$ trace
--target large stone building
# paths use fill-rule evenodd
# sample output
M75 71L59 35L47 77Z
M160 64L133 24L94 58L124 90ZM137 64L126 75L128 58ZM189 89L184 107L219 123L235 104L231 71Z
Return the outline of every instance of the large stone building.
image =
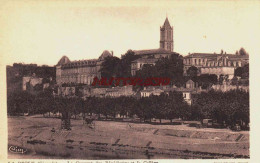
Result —
M101 65L106 57L114 55L107 51L106 49L101 55L98 59L83 60L75 61L70 61L68 57L64 56L62 57L56 66L56 81L58 85L60 85L64 83L86 84L91 85L95 76L96 77L100 78L101 74L99 70L101 69Z
M168 58L172 55L174 54L173 49L174 49L173 45L173 29L172 25L171 27L168 19L167 17L162 27L160 27L160 48L156 49L140 50L134 50L135 54L136 55L140 56L140 59L138 59L132 62L131 67L131 74L134 76L136 73L136 71L142 69L142 66L145 64L155 65L155 62L159 60L161 58Z
M199 72L199 74L216 74L217 76L224 75L228 75L230 79L234 76L234 72L237 67L241 67L248 63L250 58L246 55L242 56L243 55L227 54L222 54L198 53L194 53L193 54L189 54L189 55L184 57L183 61L184 67L184 74L187 75L187 70L192 66L194 66L198 68Z

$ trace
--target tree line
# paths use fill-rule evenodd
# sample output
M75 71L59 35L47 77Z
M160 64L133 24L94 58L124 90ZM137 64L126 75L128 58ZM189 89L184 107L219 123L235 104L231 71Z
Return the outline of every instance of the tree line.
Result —
M224 124L233 125L239 121L249 124L249 93L241 90L234 90L227 92L209 91L194 95L194 100L191 106L186 103L183 98L182 93L178 92L171 92L168 94L162 94L159 96L154 96L138 98L130 97L109 98L87 97L85 100L78 97L65 98L65 97L53 97L50 90L46 90L38 95L31 94L25 91L19 92L14 92L8 95L8 108L7 106L8 115L22 115L26 113L30 115L37 114L50 115L50 113L58 113L68 112L75 117L80 114L93 114L98 115L99 118L110 119L115 119L119 115L123 117L131 117L129 118L138 117L142 121L151 121L153 117L160 120L163 119L167 119L172 120L176 118L180 118L183 120L197 120L201 121L202 119L209 118L214 120L219 123Z

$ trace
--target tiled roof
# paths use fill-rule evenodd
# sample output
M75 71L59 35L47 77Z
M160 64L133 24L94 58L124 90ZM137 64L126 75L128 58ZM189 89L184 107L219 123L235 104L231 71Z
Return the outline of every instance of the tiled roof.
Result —
M57 66L65 64L70 62L69 58L67 56L63 56L59 61L57 64Z
M154 49L140 50L134 50L135 54L138 55L142 55L157 54L172 54L173 52L165 50L166 49L160 48L158 49Z
M63 67L78 66L85 66L92 65L96 65L96 64L98 60L96 59L91 59L87 60L78 60L67 63L62 65Z
M103 59L109 56L113 56L112 55L108 50L107 50L103 51L103 52L99 58L99 59Z
M132 60L132 64L134 62L149 63L154 63L159 60L155 58L140 58L138 59L137 59L133 61Z
M219 56L219 57L221 56L231 58L249 58L249 56L244 56L232 54L224 54L208 53L194 53L190 54L186 56L185 57L185 58L192 57L198 57L202 58L203 57L208 58L210 57L215 58Z

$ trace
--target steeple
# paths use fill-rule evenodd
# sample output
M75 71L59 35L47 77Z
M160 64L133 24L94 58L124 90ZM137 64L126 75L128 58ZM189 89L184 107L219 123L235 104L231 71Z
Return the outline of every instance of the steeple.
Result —
M163 27L164 28L166 28L171 27L169 22L168 17L166 17Z
M164 23L162 27L160 27L160 48L162 48L169 51L173 51L173 28L170 24L168 18L168 17L167 15Z

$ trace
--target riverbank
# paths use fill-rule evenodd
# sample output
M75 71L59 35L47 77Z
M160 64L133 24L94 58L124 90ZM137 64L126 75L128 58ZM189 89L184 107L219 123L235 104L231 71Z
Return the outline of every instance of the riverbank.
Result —
M163 158L241 158L249 158L249 131L234 132L227 129L200 129L189 127L185 125L160 125L142 124L107 121L96 121L94 130L83 124L82 120L71 120L72 128L70 131L60 130L61 119L53 118L44 118L41 116L27 116L23 117L12 117L8 118L8 144L25 148L29 151L24 154L10 154L9 158L47 158L86 159L125 159L129 158L133 159L152 158L156 159ZM51 132L53 127L56 132Z

